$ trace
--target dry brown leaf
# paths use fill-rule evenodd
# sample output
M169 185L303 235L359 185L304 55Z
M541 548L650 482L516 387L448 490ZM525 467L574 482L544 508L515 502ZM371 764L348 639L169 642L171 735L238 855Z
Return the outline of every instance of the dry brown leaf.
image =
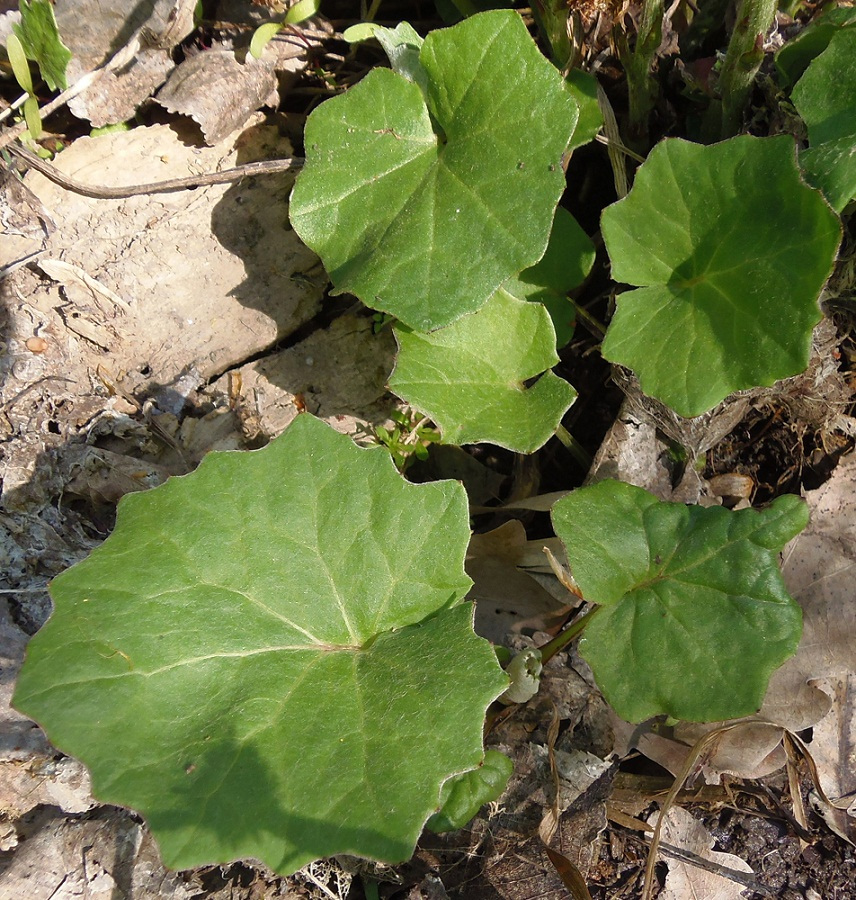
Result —
M248 56L242 64L231 50L208 50L189 58L176 68L155 99L169 111L188 116L199 124L208 145L216 144L246 124L255 112L268 102L277 87L273 63L265 59L258 60ZM273 105L278 104L278 97L274 97Z
M662 900L741 900L745 886L723 876L663 855L669 869L664 888L658 896ZM664 843L686 851L725 868L753 875L753 869L743 860L732 854L712 850L714 839L708 830L688 812L678 807L672 807L664 819L661 836ZM655 824L657 814L654 814L648 824Z
M841 677L822 679L815 684L833 699L830 711L814 728L809 748L825 798L815 793L812 797L815 807L832 829L851 844L856 844L856 673Z
M468 549L466 569L474 583L468 596L476 601L475 628L480 635L495 643L503 643L508 633L518 633L525 629L545 631L560 623L571 607L562 605L532 578L518 568L523 553L527 546L525 527L518 520L512 520L488 533L473 535Z
M73 57L69 67L69 82L73 83L80 75L96 68L128 43L143 28L148 46L171 49L193 30L193 12L196 0L137 0L131 4L126 0L55 0L54 10L60 35L65 45L71 50Z
M783 574L790 592L802 607L804 616L803 635L796 655L773 674L760 717L797 732L817 724L830 710L830 697L813 684L813 680L836 676L846 676L856 672L856 605L853 598L856 569L856 455L839 464L830 480L818 489L806 494L812 515L808 527L788 544L784 552Z
M78 95L69 100L68 107L77 117L88 120L94 128L124 122L132 118L140 105L166 80L168 75L175 67L169 50L149 47L139 49L129 64L116 70L108 69L100 70L94 78L93 83Z

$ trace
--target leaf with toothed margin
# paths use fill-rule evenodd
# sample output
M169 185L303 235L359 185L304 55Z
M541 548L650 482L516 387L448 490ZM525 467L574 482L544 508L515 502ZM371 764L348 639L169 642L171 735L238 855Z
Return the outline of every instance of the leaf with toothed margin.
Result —
M369 307L392 314L413 330L429 332L479 309L506 279L535 264L545 252L555 209L566 184L560 161L579 117L576 103L564 87L560 73L541 55L517 12L501 10L475 15L453 27L430 32L419 50L419 79L426 78L425 88L390 70L376 69L347 93L323 103L308 119L305 131L306 162L293 191L289 217L296 232L321 258L336 289L353 293Z
M144 814L169 868L187 868L251 857L287 874L316 858L345 852L391 863L407 859L448 778L478 766L483 759L482 730L486 708L508 685L489 644L474 634L463 563L470 533L466 495L459 483L408 484L383 449L365 450L305 413L262 451L209 453L196 472L120 502L116 530L99 549L51 583L56 612L31 642L14 697L16 707L42 724L54 744L90 767L94 794L104 802L131 807Z
M777 559L784 544L802 530L808 521L808 506L796 496L780 496L766 509L729 510L662 502L641 488L609 480L576 490L556 503L551 512L555 531L565 545L572 575L588 601L598 604L580 640L580 653L592 667L596 682L618 715L634 723L662 714L690 721L717 721L753 714L760 708L771 673L796 651L802 628L801 608L787 593Z
M639 286L620 295L602 347L604 358L632 369L639 377L642 389L685 417L701 415L734 391L772 385L777 380L803 372L809 362L812 329L822 317L817 298L832 269L841 235L841 223L820 195L803 182L796 164L794 141L788 134L762 139L744 135L708 147L673 138L660 142L639 169L629 195L603 211L602 232L616 281Z

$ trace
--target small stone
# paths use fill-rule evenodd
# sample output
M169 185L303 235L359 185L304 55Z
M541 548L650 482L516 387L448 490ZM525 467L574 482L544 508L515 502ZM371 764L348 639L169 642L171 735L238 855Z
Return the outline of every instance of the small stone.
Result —
M48 347L48 342L44 338L36 336L26 339L25 346L30 352L38 354L44 353Z

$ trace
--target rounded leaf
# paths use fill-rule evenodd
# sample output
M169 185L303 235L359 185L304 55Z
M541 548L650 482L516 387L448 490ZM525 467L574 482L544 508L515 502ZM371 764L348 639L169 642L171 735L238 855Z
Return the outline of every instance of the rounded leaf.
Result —
M546 248L555 208L565 186L560 161L577 119L577 110L556 69L540 54L516 11L494 11L476 15L453 27L432 32L425 40L418 58L427 77L425 95L417 84L389 70L375 70L345 94L325 102L308 119L305 132L306 164L295 185L290 210L292 225L307 245L319 254L336 289L353 293L370 307L392 314L413 329L424 331L443 326L482 306L505 279L536 263Z
M808 517L807 505L795 496L781 496L768 509L736 511L662 502L641 488L615 481L606 481L577 490L556 503L552 515L555 531L565 545L572 574L587 600L600 604L585 630L579 646L605 696L621 717L635 723L660 714L690 721L716 721L752 714L760 708L771 672L795 652L801 633L801 609L787 593L778 564L778 554L786 542L805 527Z
M817 298L832 268L841 233L840 222L820 195L802 182L796 165L794 143L788 135L769 138L742 136L707 147L672 138L659 143L639 170L629 195L603 211L602 230L616 280L641 286L620 296L601 351L608 360L627 366L637 374L644 391L670 405L679 415L691 417L709 410L733 391L766 385L801 372L808 364L812 329L821 316Z
M469 535L466 495L457 482L413 486L402 479L384 450L362 450L311 415L300 415L279 439L253 453L210 453L194 473L121 502L115 531L99 549L51 583L56 612L31 642L15 695L15 706L43 725L53 743L90 767L95 795L102 801L132 807L145 815L168 867L181 868L252 857L285 874L318 857L346 852L389 862L407 859L448 778L481 763L484 710L508 684L489 645L472 631L472 608L461 601L470 583L462 568Z

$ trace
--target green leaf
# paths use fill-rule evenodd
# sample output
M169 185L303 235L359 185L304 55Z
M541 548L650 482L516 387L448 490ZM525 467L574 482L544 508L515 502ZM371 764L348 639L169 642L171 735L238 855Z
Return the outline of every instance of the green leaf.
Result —
M615 481L605 481L576 491L557 502L552 513L555 531L565 545L571 570L586 599L601 605L588 624L579 646L607 700L622 718L635 723L660 714L691 721L715 721L752 714L760 708L771 672L795 652L801 633L801 609L788 595L778 565L778 553L787 541L804 528L808 520L807 506L796 496L781 496L768 509L735 511L662 502L640 488Z
M549 439L577 395L572 387L547 369L559 362L555 350L555 334L545 307L515 299L501 290L479 311L441 330L421 334L400 326L394 330L400 347L395 369L389 381L390 389L439 425L445 443L461 444L485 441L522 453L534 452ZM541 375L535 383L527 387L524 382Z
M428 75L420 60L420 54L424 41L408 22L402 22L394 29L377 26L373 35L381 45L390 61L393 71L418 85L427 98Z
M37 63L45 82L51 90L67 89L66 69L72 56L70 50L61 42L51 0L20 0L21 23L12 25L13 32L20 40L27 57Z
M350 91L321 105L309 118L305 130L306 163L293 192L290 213L293 226L305 243L319 254L337 290L355 293L366 305L393 315L420 332L441 327L482 306L505 279L539 261L547 245L553 214L565 184L560 162L578 115L558 72L542 57L516 12L496 11L477 15L454 27L433 32L425 39L419 59L427 75L427 100L416 85L389 70L376 69Z
M252 857L285 874L318 857L347 852L389 862L408 858L447 778L481 764L484 710L508 686L490 645L472 631L472 607L462 601L470 583L462 568L469 535L466 493L457 482L410 485L396 472L385 450L363 450L306 413L265 449L249 453L210 453L195 473L121 500L115 531L99 549L51 583L56 612L31 642L14 698L17 707L43 725L54 744L88 765L98 799L136 809L146 817L168 867L179 869Z
M843 28L856 25L856 9L849 7L827 9L781 48L776 55L775 64L783 87L787 87L797 82L811 62L825 50L833 36Z
M840 31L832 37L827 48L813 61L794 89L792 96L794 104L807 126L810 146L800 154L800 163L805 170L807 182L821 189L835 210L840 212L856 194L856 27Z
M596 254L593 243L568 211L560 207L556 211L553 227L546 252L537 264L505 282L502 287L504 291L519 299L542 303L547 309L554 325L557 347L564 347L573 335L575 311L567 296L569 291L583 282L593 266Z
M840 222L818 193L803 183L796 165L793 140L785 135L769 138L742 136L707 147L672 138L659 143L638 171L630 194L603 212L602 233L611 259L614 279L642 287L621 295L601 350L606 358L635 370L646 393L662 400L683 416L696 416L708 410L733 391L765 385L803 371L808 363L812 329L821 316L817 297L832 268L841 232Z
M373 22L359 22L345 29L342 34L342 38L348 43L359 43L374 37L378 29L382 27Z
M427 821L426 827L437 834L462 828L471 821L482 806L499 798L504 791L513 771L513 762L503 754L494 750L487 750L484 761L480 767L452 778L443 785L440 800L440 810Z
M567 74L565 80L566 88L575 100L579 108L579 119L569 146L570 150L585 145L595 138L603 126L603 118L597 98L597 81L593 75L578 69L571 69Z
M321 5L320 0L297 0L299 1L289 8L283 21L283 25L295 25L308 19L315 15L318 11Z
M29 96L25 102L23 108L24 117L27 125L29 136L32 140L37 140L42 136L43 130L39 107L37 99L33 96Z
M15 78L19 85L24 91L32 96L34 92L28 61L21 42L14 33L8 36L6 49L10 64Z
M249 48L250 54L256 59L260 59L266 46L283 28L283 23L279 22L270 22L260 25L254 32L252 36Z

